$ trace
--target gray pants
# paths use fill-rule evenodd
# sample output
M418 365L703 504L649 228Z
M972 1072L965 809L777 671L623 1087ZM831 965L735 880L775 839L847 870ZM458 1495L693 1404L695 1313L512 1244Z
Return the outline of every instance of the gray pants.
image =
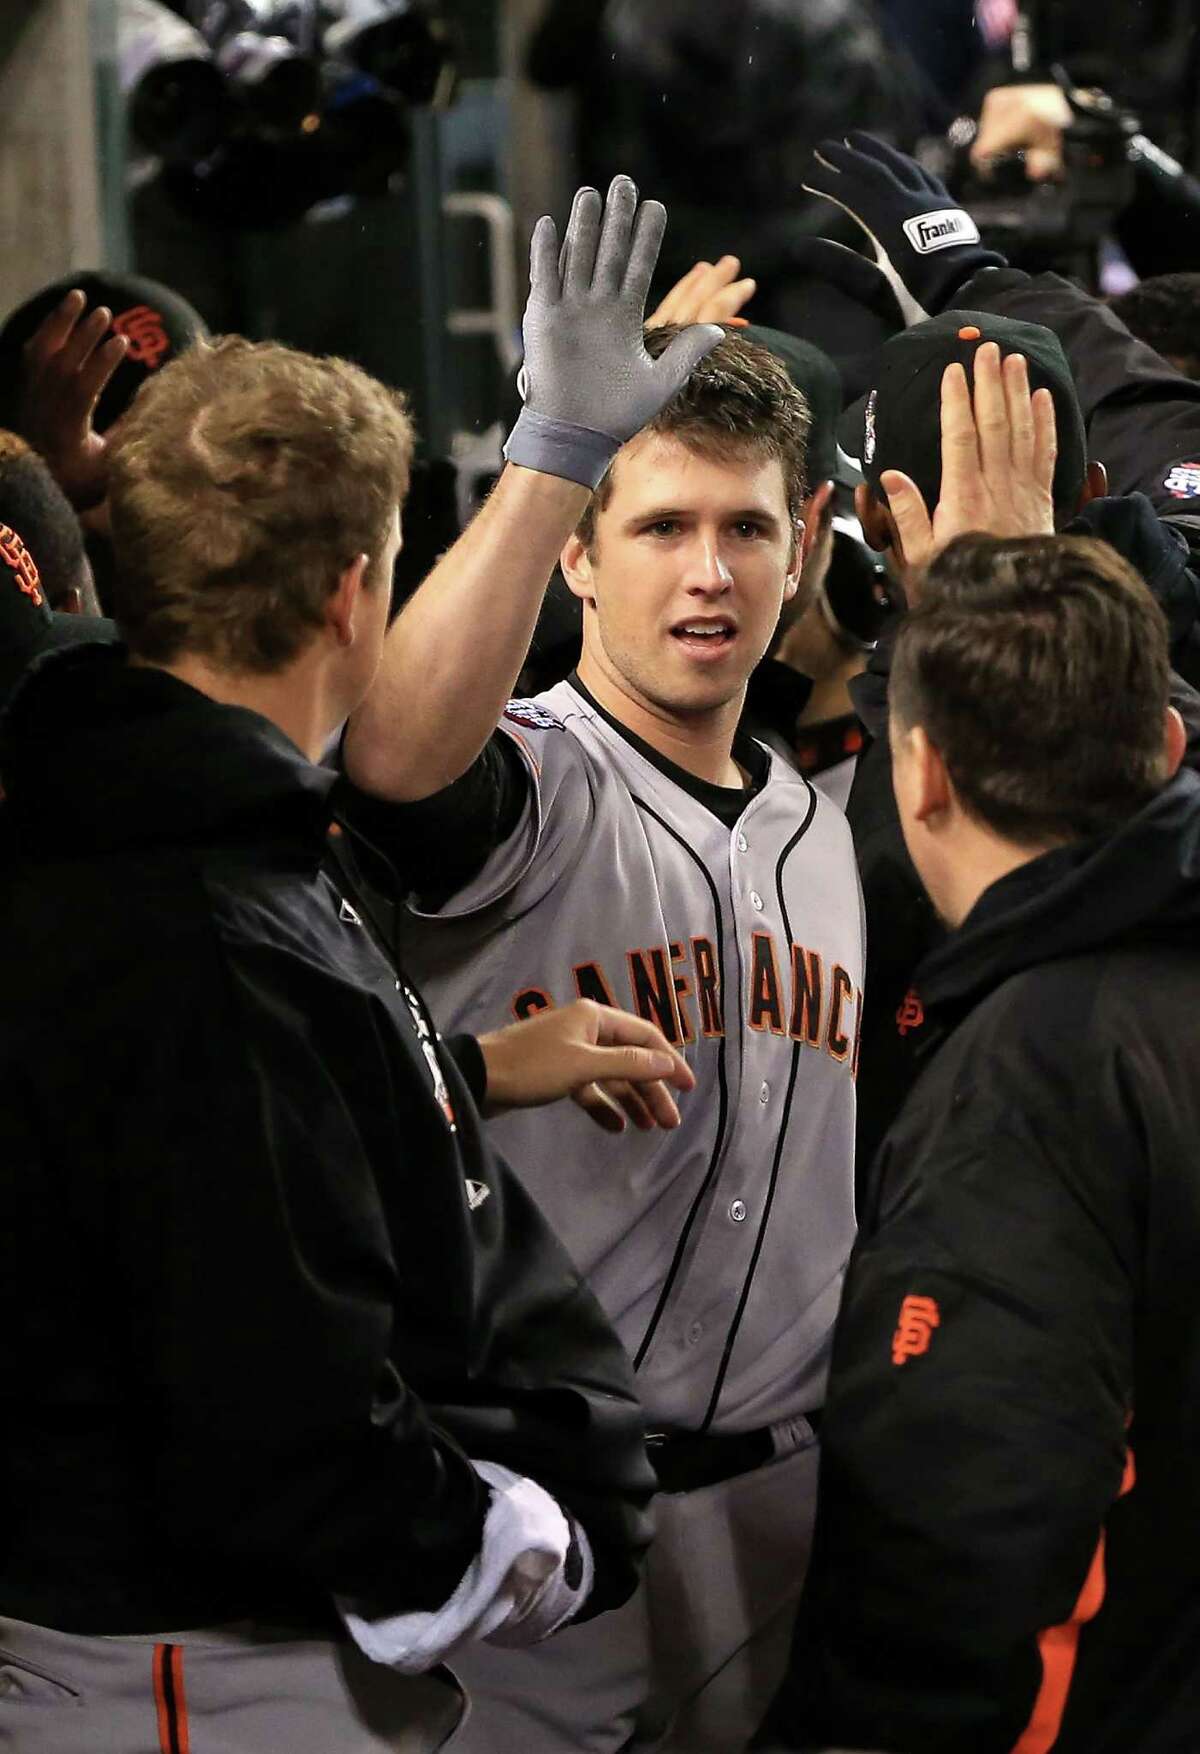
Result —
M6 1754L433 1754L446 1745L465 1713L462 1692L445 1670L413 1679L369 1662L349 1641L306 1639L249 1624L144 1637L75 1636L0 1617L0 1749Z
M453 1663L472 1700L472 1716L452 1742L452 1754L680 1754L739 1754L756 1730L783 1675L797 1603L810 1555L819 1450L815 1442L745 1476L694 1492L662 1495L656 1500L657 1530L643 1585L629 1603L529 1650L506 1651L479 1645Z

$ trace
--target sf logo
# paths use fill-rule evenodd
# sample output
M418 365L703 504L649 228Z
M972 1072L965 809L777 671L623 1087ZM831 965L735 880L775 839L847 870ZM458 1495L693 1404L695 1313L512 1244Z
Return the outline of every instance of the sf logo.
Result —
M43 604L44 599L40 583L40 577L36 564L21 538L8 526L0 523L0 560L12 570L18 588L39 607Z
M130 343L127 356L150 370L156 369L171 346L161 314L143 303L114 316L112 327L114 332L125 337Z
M901 1366L910 1358L920 1356L928 1351L934 1330L940 1323L940 1312L936 1300L930 1297L909 1295L903 1299L892 1343L892 1360L894 1365Z

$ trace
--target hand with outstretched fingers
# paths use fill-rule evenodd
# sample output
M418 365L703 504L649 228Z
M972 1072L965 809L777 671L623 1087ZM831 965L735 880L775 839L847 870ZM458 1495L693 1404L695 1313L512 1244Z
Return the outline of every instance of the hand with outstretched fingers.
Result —
M1053 482L1057 448L1053 397L1044 387L1031 394L1025 357L1011 353L1002 362L997 344L984 343L974 357L974 401L961 363L948 365L941 384L941 445L942 467L939 500L931 516L914 481L898 470L886 470L880 478L908 569L921 569L956 536L972 532L1012 538L1054 532ZM910 605L920 598L919 572L906 586Z
M577 1000L566 1006L542 1010L526 1020L478 1037L487 1072L486 1114L491 1115L514 1108L527 1108L570 1097L605 1131L623 1132L627 1115L640 1130L678 1127L681 1117L671 1092L692 1090L696 1079L685 1061L653 1024L635 1015L589 1000Z
M974 220L955 201L944 184L913 159L869 135L854 132L843 141L826 140L817 145L803 187L837 205L860 225L872 245L877 265L891 283L908 327L953 306L958 291L980 268L1007 266L1004 257L983 247Z
M727 326L746 327L749 320L738 314L756 291L756 281L751 277L739 278L741 264L738 257L726 254L715 263L699 260L669 291L645 323L646 328L693 323L719 323Z
M721 328L703 323L685 328L657 359L647 353L643 339L645 304L666 224L666 210L656 201L639 202L636 188L628 177L615 177L605 203L591 187L577 191L561 252L553 219L539 219L531 243L531 286L523 321L525 358L520 380L525 405L504 448L509 462L595 488L620 446L635 435L677 392L701 358L723 337Z
M107 439L93 428L93 417L100 397L125 355L129 343L123 335L108 335L113 313L101 305L85 316L86 295L74 289L42 322L23 348L20 420L22 434L44 458L69 501L78 511L94 507L104 499L107 486Z

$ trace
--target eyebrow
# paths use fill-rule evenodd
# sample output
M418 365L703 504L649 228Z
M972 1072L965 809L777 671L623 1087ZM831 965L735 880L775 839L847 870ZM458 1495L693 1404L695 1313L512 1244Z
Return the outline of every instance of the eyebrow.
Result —
M666 506L635 513L625 520L624 528L629 529L660 521L684 519L696 516L694 510L676 507ZM780 519L774 512L759 506L747 506L729 512L724 521L751 520L777 529L781 527Z

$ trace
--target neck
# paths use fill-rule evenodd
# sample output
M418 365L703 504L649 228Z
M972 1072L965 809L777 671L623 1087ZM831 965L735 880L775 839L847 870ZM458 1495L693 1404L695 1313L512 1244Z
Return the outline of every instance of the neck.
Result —
M940 888L942 893L933 898L939 912L953 929L961 926L986 890L996 882L1061 843L1051 841L1025 846L1005 839L971 823L964 838L964 844L954 852Z
M198 654L185 654L170 664L154 665L222 704L248 709L272 722L312 761L318 761L340 716L331 710L319 675L304 654L283 671L265 675L249 672L232 672L216 668ZM133 657L132 664L143 662Z
M578 665L578 677L599 704L622 725L665 758L697 778L719 786L734 787L744 785L744 776L730 753L745 694L744 686L735 699L694 715L678 715L642 697L606 663L585 648Z
M814 680L811 693L798 718L799 726L812 726L845 716L854 710L848 687L849 680L861 671L862 665L852 661L847 671Z

